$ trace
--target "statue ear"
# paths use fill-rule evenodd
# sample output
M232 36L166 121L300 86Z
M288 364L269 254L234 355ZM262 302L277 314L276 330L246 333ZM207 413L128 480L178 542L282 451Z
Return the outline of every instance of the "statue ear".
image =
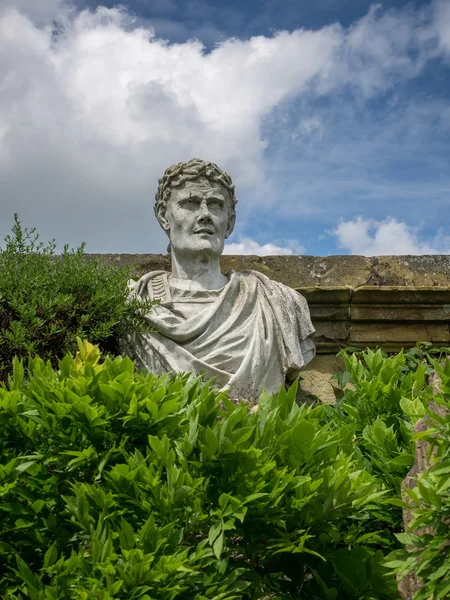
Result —
M236 215L235 211L233 211L229 214L227 230L225 235L225 239L227 239L232 233L235 227Z
M156 216L159 223L166 233L168 233L170 228L169 222L166 215L167 209L167 204L163 203L161 203L157 206L156 211Z

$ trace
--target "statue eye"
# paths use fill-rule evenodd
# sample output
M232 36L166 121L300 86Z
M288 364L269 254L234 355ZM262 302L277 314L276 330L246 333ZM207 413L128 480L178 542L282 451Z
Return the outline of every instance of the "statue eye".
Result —
M191 198L187 199L182 203L182 205L183 207L189 209L189 210L193 210L197 208L199 204L199 201L195 199Z
M210 200L212 201L208 202L208 206L210 209L214 209L217 210L222 208L222 203L218 200Z

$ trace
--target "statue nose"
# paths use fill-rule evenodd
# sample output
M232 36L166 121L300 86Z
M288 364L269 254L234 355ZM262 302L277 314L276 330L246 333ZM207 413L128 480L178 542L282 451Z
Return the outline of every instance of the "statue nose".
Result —
M212 218L210 214L208 213L204 214L203 214L198 217L198 222L205 223L212 223Z
M202 204L200 207L198 218L199 221L206 221L204 220L212 221L212 218L208 207L206 204Z

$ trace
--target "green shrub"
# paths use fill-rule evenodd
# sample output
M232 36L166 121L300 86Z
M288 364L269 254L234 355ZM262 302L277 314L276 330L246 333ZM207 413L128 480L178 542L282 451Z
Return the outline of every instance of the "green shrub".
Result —
M130 275L126 270L105 265L98 261L87 261L83 255L84 245L75 250L65 247L62 255L54 256L56 245L53 241L44 246L33 229L22 228L16 214L11 236L5 237L5 246L0 252L0 381L6 380L14 356L25 357L36 354L45 359L50 359L54 365L68 352L75 352L77 335L89 338L107 352L118 353L118 340L125 331L144 327L144 308L135 302L127 303L127 281Z
M362 468L359 456L353 453L354 424L332 425L324 407L297 406L294 387L275 396L262 395L257 412L233 403L196 377L136 373L129 358L107 359L100 365L97 348L81 343L78 357L65 356L57 370L39 358L31 358L25 378L21 362L16 359L8 387L0 388L0 574L0 597L56 600L61 598L222 600L271 598L389 600L397 597L395 578L383 576L383 556L398 543L385 525L389 520L388 492L381 480Z
M331 422L338 426L353 424L354 430L354 447L366 469L381 479L385 485L398 495L402 481L413 464L414 443L412 439L413 431L413 423L409 415L405 414L402 402L420 398L419 402L427 402L427 363L423 360L417 360L414 369L410 368L411 356L403 352L390 356L381 350L373 351L369 349L356 353L344 351L340 353L346 369L336 377L343 388L343 396L338 400L336 405L326 409ZM397 514L397 524L401 525L401 510Z
M441 381L438 386L439 390L429 390L429 398L438 406L444 409L441 416L430 408L426 409L418 403L404 403L404 407L413 420L423 416L429 425L426 432L415 434L414 439L423 439L430 443L430 458L432 465L429 470L417 478L415 489L405 490L409 496L409 503L412 510L412 520L409 525L409 532L396 536L407 547L392 553L386 564L402 577L412 571L424 581L421 590L414 595L414 600L436 600L450 597L450 359L442 363L431 360L432 365Z
M449 348L438 348L422 341L411 349L390 357L382 351L342 352L346 370L337 376L343 389L343 396L334 407L326 409L332 423L338 426L355 424L355 452L360 456L365 469L379 479L395 493L390 497L393 504L389 522L403 547L392 552L385 563L392 573L402 577L413 571L423 580L422 589L414 595L414 600L436 600L450 597L450 373ZM405 491L409 496L409 507L400 500L400 486L413 463L414 445L419 438L430 442L430 452L433 456L433 466L417 479L415 489ZM424 433L414 434L413 427L417 419L423 417L427 419L430 428ZM404 533L402 508L411 508L413 518L408 532ZM431 372L443 382L439 386L439 393L428 384ZM444 417L438 415L431 408L431 401L447 410Z
M407 375L411 372L414 373L420 364L424 367L428 376L433 372L435 363L444 361L450 354L450 347L439 346L435 346L430 342L418 342L414 347L409 349L404 353L406 361L405 363L404 370L405 375Z

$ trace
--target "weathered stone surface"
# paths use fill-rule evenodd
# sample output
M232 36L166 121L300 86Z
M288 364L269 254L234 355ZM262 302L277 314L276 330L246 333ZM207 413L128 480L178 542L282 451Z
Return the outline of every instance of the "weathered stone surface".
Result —
M391 322L400 321L411 321L424 322L443 321L448 322L450 318L450 287L418 287L390 286L383 287L365 286L354 291L351 298L350 317L352 321L387 321Z
M355 289L351 295L351 300L353 305L365 305L363 304L376 305L394 304L403 305L418 304L433 305L442 305L446 306L450 316L450 276L446 286L406 286L402 285L378 286L365 286Z
M349 305L351 292L351 288L347 287L335 287L323 286L325 287L305 288L296 288L306 299L308 303L313 321L326 321L347 320L349 316Z
M331 256L325 257L303 256L273 256L263 257L243 255L239 256L223 255L221 261L223 271L252 269L262 272L271 278L295 288L302 288L320 286L349 286L354 289L363 286L450 286L450 255L365 257L357 256ZM139 276L149 271L162 269L170 271L170 259L168 255L140 254L101 254L102 259L109 263L133 267ZM94 257L99 255L87 255Z
M318 321L313 323L316 331L313 335L313 339L318 353L336 352L341 348L349 345L349 323L345 321Z
M391 322L402 321L422 321L426 322L439 321L449 322L450 318L450 310L445 305L440 306L420 304L402 305L389 304L383 305L372 305L368 304L363 306L357 305L352 305L351 310L351 321L386 321Z
M225 270L231 269L236 270L253 269L263 273L272 279L279 281L293 288L320 286L351 286L364 285L370 277L370 259L363 257L345 256L333 257L289 256L271 256L267 257L243 256L222 256L222 263Z
M423 256L384 256L371 258L371 277L366 285L387 286L448 286L450 282L450 255L425 255Z
M375 323L360 322L350 325L349 334L349 339L350 345L383 345L387 343L394 343L400 347L413 345L418 341L427 341L439 343L445 343L450 342L450 338L449 327L447 323Z
M336 394L338 391L335 380L331 378L337 371L343 367L342 361L335 356L336 355L317 355L302 371L301 389L304 394L314 396L318 398L323 402L327 404L333 404L336 400Z
M311 317L314 322L323 321L344 321L348 320L349 313L348 304L341 305L329 304L331 305L319 304L309 304L310 311Z
M116 265L119 267L124 267L131 268L134 272L136 277L150 271L161 270L170 271L171 265L170 255L154 254L86 254L86 258L90 258L95 259L99 258L107 264Z

